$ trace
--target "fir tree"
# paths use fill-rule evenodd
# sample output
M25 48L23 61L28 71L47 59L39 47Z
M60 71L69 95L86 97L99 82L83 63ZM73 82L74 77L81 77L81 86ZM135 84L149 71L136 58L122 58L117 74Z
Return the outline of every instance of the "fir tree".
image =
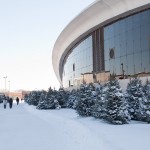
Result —
M145 121L149 123L150 123L150 81L147 79L145 84L143 88L143 89L146 99L144 102L145 106L144 108L145 114Z
M55 100L56 98L62 108L66 108L67 106L68 97L68 93L62 88L60 88L57 93L55 97Z
M45 98L45 104L44 102L45 106L45 109L55 109L54 98L53 93L53 89L52 91L51 86L48 90L48 91Z
M83 84L83 85L80 86L80 93L79 100L77 104L77 113L78 111L79 115L84 116L91 116L92 112L92 108L94 104L95 100L95 96L93 95L93 91L92 91L94 88L92 84L88 86L88 85Z
M79 91L73 90L72 90L69 95L67 103L67 107L70 108L76 109L76 106L79 99L79 94L78 96Z
M30 94L25 94L24 99L25 102L28 103L29 95Z
M26 94L25 98L25 102L26 102L30 105L32 105L37 106L39 101L40 95L41 94L40 91L33 91L28 94Z
M96 89L96 94L97 92L96 96L97 95L96 101L93 106L92 112L92 116L96 117L94 118L98 118L102 119L106 118L106 111L107 113L106 106L107 102L105 98L105 92L103 86L100 86L100 87Z
M143 88L144 93L147 99L150 100L150 81L147 79L145 84Z
M148 102L145 96L143 91L143 87L141 82L142 81L137 78L135 78L131 80L130 81L127 87L128 98L129 104L129 108L131 109L129 109L132 119L142 121L146 121L147 116L146 111L148 112L148 110L146 110L147 106L146 106Z
M36 108L39 109L46 109L45 105L46 103L46 96L47 92L43 90L42 92L41 90L41 94L40 97L39 102Z
M116 79L114 80L110 80L109 84L108 85L108 90L107 90L105 99L107 104L107 105L106 109L107 107L106 119L112 123L115 124L123 124L127 123L130 118L128 111L127 104L124 97L123 93L120 87L119 83Z
M37 109L50 109L51 98L53 91L51 88L51 86L48 90L48 92L44 91L42 92L40 98L39 102L37 106Z

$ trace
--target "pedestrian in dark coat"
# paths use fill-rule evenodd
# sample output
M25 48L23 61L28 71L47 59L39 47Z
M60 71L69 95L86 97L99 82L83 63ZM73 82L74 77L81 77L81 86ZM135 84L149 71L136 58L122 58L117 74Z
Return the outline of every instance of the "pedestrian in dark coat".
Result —
M7 101L6 97L4 95L3 99L4 109L6 109Z
M9 104L11 110L13 104L13 100L10 96L9 100Z
M18 106L19 103L19 98L17 96L16 100Z

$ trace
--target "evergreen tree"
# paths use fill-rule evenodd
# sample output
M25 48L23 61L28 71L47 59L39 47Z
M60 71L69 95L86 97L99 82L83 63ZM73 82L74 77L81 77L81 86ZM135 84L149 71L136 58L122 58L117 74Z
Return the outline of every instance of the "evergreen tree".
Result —
M45 108L46 100L46 96L47 92L43 90L42 92L41 90L41 94L40 97L39 102L36 108L39 109L47 109Z
M92 112L92 116L96 117L94 118L98 118L102 119L106 118L106 111L107 113L106 106L107 102L105 98L105 92L103 86L100 85L100 87L96 89L97 96L95 104L93 106Z
M129 104L129 108L131 109L129 109L132 119L141 121L145 121L147 117L146 112L147 111L149 110L146 110L147 100L145 96L143 91L143 87L141 82L142 81L137 78L135 78L131 80L130 81L127 87L128 98Z
M29 99L29 94L25 94L24 99L24 100L27 104Z
M61 106L58 101L53 94L53 98L54 102L53 100L54 107L52 108L56 109L60 109L61 107Z
M29 105L33 105L32 96L33 98L32 92L30 92L28 96L27 102Z
M76 106L79 99L79 95L77 94L80 92L73 89L70 93L68 99L67 103L67 107L70 108L76 109Z
M60 106L62 107L60 108L66 108L67 106L68 97L68 93L62 88L59 88L59 89L55 97L56 100L57 98L57 102L58 101Z
M32 105L37 106L40 98L40 93L41 95L40 91L33 91L28 94L26 94L25 98L25 102L26 102L30 105Z
M127 123L130 118L128 111L127 104L126 100L125 99L122 91L120 87L119 83L116 79L114 80L110 80L109 84L108 85L108 89L106 93L106 97L105 98L107 105L106 110L107 108L106 119L109 121L114 124L123 124Z
M79 115L84 116L91 116L92 112L92 108L94 104L94 103L96 100L94 93L94 86L92 84L88 85L83 84L83 85L80 86L80 93L79 100L77 104L77 113L78 111Z
M150 81L147 79L143 89L146 99L144 102L145 106L144 109L145 117L145 121L149 123L150 123Z
M40 109L60 109L61 107L56 97L57 97L58 93L55 89L54 92L51 88L51 86L48 90L48 92L44 91L33 91L27 95L26 96L25 100L28 104L33 105L38 107L35 108Z
M0 95L0 103L3 103L4 95Z
M53 89L52 91L51 86L48 90L48 91L46 95L44 103L45 102L44 104L45 106L45 109L55 109L54 104Z
M150 81L147 79L145 84L143 88L144 93L147 99L150 100Z

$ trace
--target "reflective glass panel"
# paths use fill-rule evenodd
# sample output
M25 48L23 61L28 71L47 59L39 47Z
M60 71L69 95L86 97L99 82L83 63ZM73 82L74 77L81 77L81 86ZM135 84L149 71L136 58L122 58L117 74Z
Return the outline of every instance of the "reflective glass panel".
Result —
M123 70L125 71L125 75L131 75L140 73L144 71L150 72L150 9L127 17L117 21L105 27L104 28L104 51L105 69L106 71L110 71L111 74L116 73L117 75L122 73L121 63L123 66ZM110 49L114 48L115 57L110 57ZM112 31L113 28L114 34ZM107 33L106 37L105 33ZM107 36L110 35L112 36Z
M67 56L64 64L65 76L63 73L63 83L64 87L68 87L70 82L70 86L74 85L76 84L76 80L79 80L81 78L81 74L87 73L88 72L92 72L93 70L93 57L92 47L93 49L92 42L92 36L90 36L85 39L79 44L74 48L73 48Z

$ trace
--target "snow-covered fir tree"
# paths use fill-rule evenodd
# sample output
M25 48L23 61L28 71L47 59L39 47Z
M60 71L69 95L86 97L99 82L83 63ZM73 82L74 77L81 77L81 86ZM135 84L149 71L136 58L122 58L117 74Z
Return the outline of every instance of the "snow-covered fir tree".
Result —
M94 118L98 118L102 119L106 118L106 111L107 113L106 106L107 102L105 98L105 91L102 85L99 85L99 88L96 88L96 94L97 96L96 101L93 106L92 109L92 116L96 117Z
M47 108L48 109L60 109L61 107L58 101L55 97L56 96L52 94L51 97L49 97Z
M150 81L147 79L145 84L143 88L143 89L146 99L144 103L145 105L145 110L144 108L145 114L145 118L146 116L145 121L149 123L150 123Z
M39 109L45 109L46 100L46 96L47 92L43 90L42 92L41 90L41 94L40 97L39 102L36 108Z
M37 106L39 101L41 92L39 91L33 91L29 93L27 97L26 95L25 101L30 105L32 105Z
M26 100L24 101L30 105L32 104L30 100L30 97L31 93L27 93L29 94L26 94L24 99Z
M79 99L79 93L78 95L79 91L78 89L77 91L74 89L70 92L67 103L67 107L70 108L76 109L77 103Z
M28 102L29 94L26 93L24 97L24 100L27 104Z
M130 116L128 112L128 106L123 94L123 93L120 87L118 80L114 79L112 79L111 81L110 79L108 86L108 90L107 90L105 98L107 107L106 108L106 120L107 120L114 124L124 124L128 122L129 119L130 121Z
M56 95L57 95L55 90L54 92L51 88L51 86L48 90L46 97L45 104L45 109L53 109L58 108L56 109L60 108L60 106L57 99L56 100Z
M5 95L0 95L0 103L3 103L4 98L5 100Z
M130 81L127 87L128 100L129 106L130 109L129 109L132 119L141 121L145 121L149 122L148 119L150 114L149 111L149 107L147 107L148 103L149 103L143 91L143 88L141 80L137 78L135 78L131 80Z
M85 116L91 116L92 114L92 108L96 100L96 96L93 94L95 94L94 90L94 86L92 84L88 85L82 84L80 87L80 93L79 100L77 104L77 108L76 108L78 113L80 114L78 115Z
M55 98L59 103L59 104L62 108L66 108L67 106L68 96L68 92L63 89L64 88L59 88L59 89L55 97Z
M145 84L144 85L143 90L147 99L150 100L150 81L147 79Z

